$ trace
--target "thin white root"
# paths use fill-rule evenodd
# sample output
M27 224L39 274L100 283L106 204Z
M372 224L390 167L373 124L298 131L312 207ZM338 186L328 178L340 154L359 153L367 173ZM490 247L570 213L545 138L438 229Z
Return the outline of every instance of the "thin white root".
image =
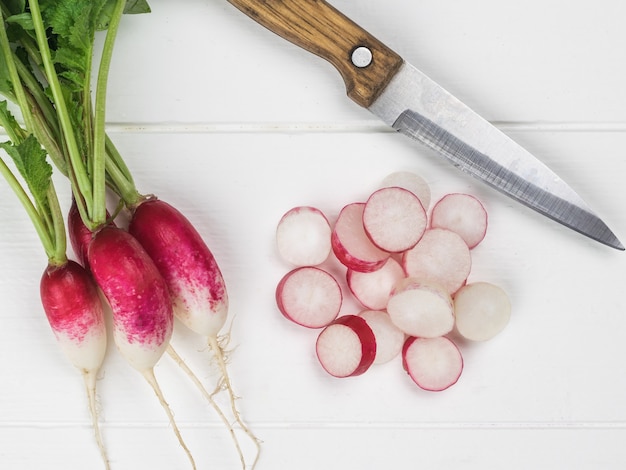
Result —
M225 353L220 340L216 337L208 337L208 344L213 353L221 375L220 385L218 385L218 390L223 388L228 392L232 413L237 423L240 427L252 441L256 448L256 455L251 468L254 469L260 457L260 441L251 431L242 420L240 413L237 408L236 403L237 398L234 392L229 376L225 359Z
M193 469L196 470L196 466L195 461L190 451L184 441L176 423L171 409L166 401L155 377L153 369L147 369L141 373L151 386L160 402L168 417L175 434L182 448L183 448L189 459Z
M99 415L96 400L96 389L97 371L93 371L83 370L82 373L88 399L88 406L92 420L92 424L95 436L96 442L103 460L104 466L106 470L110 470L110 465L105 446L104 445L99 424Z
M218 415L226 427L236 448L243 470L246 466L245 459L238 440L231 424L219 406L205 388L198 378L174 349L170 344L167 349L167 351L170 356L177 364L188 376L200 391L201 393Z

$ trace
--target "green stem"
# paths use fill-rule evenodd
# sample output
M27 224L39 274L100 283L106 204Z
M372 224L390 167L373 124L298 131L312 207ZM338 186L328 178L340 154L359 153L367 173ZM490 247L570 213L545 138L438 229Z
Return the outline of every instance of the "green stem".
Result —
M115 41L120 21L124 11L126 0L117 0L109 24L104 45L97 78L95 97L93 172L93 202L92 211L94 223L105 223L106 219L106 137L105 129L106 93L111 60Z
M63 213L59 203L56 191L51 180L48 190L47 198L51 215L52 216L54 240L54 252L51 257L49 254L49 263L52 264L59 265L64 264L67 260L66 256L67 244L67 238L65 228L65 222Z
M128 207L134 207L143 197L137 190L131 174L118 150L107 135L106 142L106 149L107 153L106 168L107 174L113 184L115 192L119 195Z
M29 4L31 10L31 14L43 65L56 107L58 117L68 152L70 161L75 175L78 192L87 201L93 201L92 188L89 176L86 171L74 132L67 107L64 99L62 89L52 61L49 47L47 42L46 31L44 27L38 0L30 0ZM93 206L93 204L88 204L88 207Z

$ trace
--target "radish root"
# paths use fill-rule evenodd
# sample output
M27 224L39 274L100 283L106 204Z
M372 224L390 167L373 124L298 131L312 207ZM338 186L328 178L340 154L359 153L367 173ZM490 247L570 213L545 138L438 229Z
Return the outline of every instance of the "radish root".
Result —
M88 404L95 436L96 442L103 460L104 465L106 470L110 470L110 465L106 450L103 441L99 425L99 415L96 400L96 383L97 377L95 371L84 370L82 373L88 399Z
M236 448L243 470L246 466L245 459L238 440L236 436L232 425L219 406L208 392L204 386L197 377L171 345L166 349L169 355L188 376L197 387L213 409L214 409L226 427Z
M196 470L196 466L195 461L190 451L184 441L177 425L170 407L166 401L156 379L153 369L149 369L142 372L142 374L151 386L160 402L168 417L175 434L182 448L183 448L189 459L193 469Z
M213 351L214 358L217 362L217 366L221 375L218 385L214 394L221 390L226 390L228 394L232 413L238 425L252 441L256 448L256 455L251 468L254 469L258 461L260 454L260 441L252 432L243 421L237 407L236 402L238 398L235 394L230 379L227 368L226 361L227 354L223 345L228 342L229 334L219 336L208 336L208 347Z

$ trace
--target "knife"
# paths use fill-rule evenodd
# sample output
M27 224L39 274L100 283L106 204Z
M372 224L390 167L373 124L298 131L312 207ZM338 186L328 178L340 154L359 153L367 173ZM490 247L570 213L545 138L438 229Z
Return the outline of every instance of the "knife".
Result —
M433 149L445 157L455 166L523 204L560 223L607 246L623 251L624 247L615 234L588 206L576 192L544 164L421 72L328 3L322 0L227 0L233 5L254 20L285 39L329 61L338 71L344 80L348 95L354 102L370 111L391 127Z

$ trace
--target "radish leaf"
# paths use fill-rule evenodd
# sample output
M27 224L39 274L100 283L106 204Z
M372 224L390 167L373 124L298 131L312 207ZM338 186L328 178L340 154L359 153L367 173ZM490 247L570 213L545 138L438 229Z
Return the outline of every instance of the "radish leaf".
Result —
M46 160L47 154L33 135L29 135L24 141L16 145L11 142L6 142L0 143L0 148L4 149L13 160L17 169L26 182L31 193L38 207L43 208L48 208L48 191L50 187L52 174L52 167Z

